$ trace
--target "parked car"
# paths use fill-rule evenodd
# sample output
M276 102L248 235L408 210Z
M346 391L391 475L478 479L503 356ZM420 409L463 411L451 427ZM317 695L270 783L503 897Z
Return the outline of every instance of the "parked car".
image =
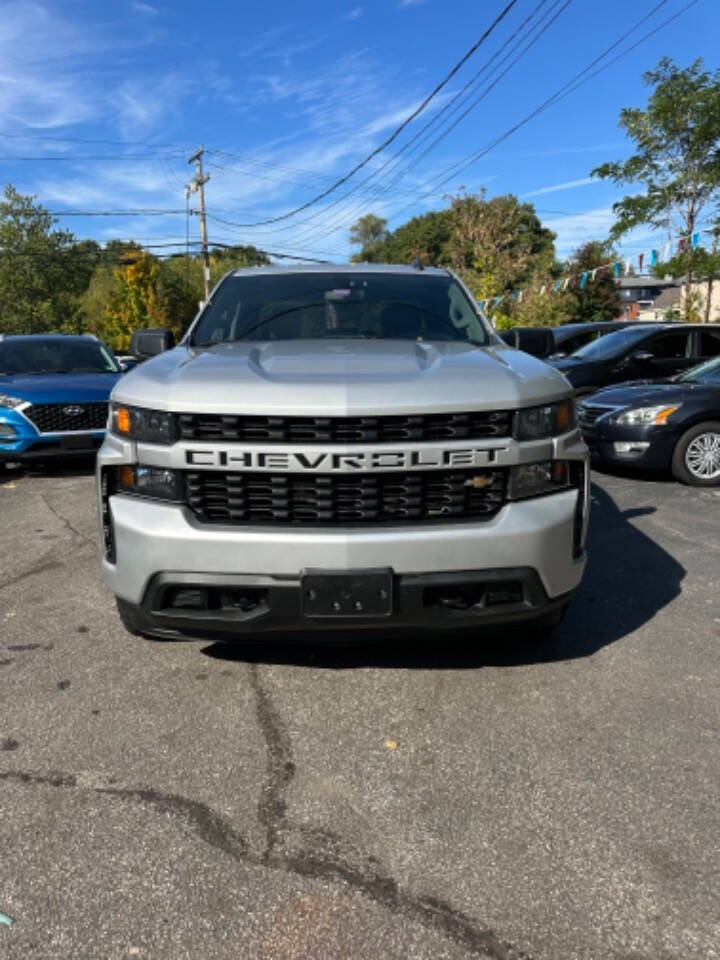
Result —
M501 344L459 278L445 269L374 265L238 269L222 279L180 345L167 351L162 331L135 333L132 352L147 359L124 377L113 390L109 431L97 461L105 576L128 631L161 638L197 634L226 640L282 637L296 629L332 634L341 630L449 630L511 623L545 631L559 621L583 573L588 502L587 450L576 426L571 391L564 377L540 361Z
M53 458L92 453L101 445L107 423L109 394L122 373L111 351L92 335L0 335L0 470L9 461L47 460Z
M625 384L599 391L578 406L579 423L592 457L601 462L628 465L663 471L670 469L679 481L696 486L720 486L720 355L694 368L673 380L653 381Z
M671 324L643 324L611 333L583 347L565 359L548 361L565 375L573 387L577 398L586 396L601 388L625 381L666 378L687 370L704 360L720 355L720 325L675 323Z
M555 327L516 327L509 330L498 331L499 335L507 344L537 357L559 359L573 353L581 347L607 334L630 327L632 323L625 321L612 321L610 322L596 322L563 324Z
M129 355L115 355L115 359L122 371L127 372L135 367L140 361L135 356Z

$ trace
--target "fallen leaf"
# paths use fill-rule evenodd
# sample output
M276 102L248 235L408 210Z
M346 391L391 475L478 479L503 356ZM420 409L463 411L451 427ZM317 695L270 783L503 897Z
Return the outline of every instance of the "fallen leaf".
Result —
M398 742L393 739L385 739L385 745L388 750L396 750L398 747Z

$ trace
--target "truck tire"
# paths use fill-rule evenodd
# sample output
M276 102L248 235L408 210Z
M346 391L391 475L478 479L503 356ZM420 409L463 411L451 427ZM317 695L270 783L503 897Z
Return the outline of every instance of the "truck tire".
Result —
M700 487L720 486L720 421L708 421L696 425L687 430L677 442L672 459L672 473L677 480L685 484Z

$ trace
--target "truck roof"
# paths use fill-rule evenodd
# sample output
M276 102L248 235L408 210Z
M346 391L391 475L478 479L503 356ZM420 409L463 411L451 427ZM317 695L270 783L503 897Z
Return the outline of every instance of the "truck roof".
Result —
M350 264L315 263L311 264L301 264L293 266L280 266L276 265L242 268L232 271L231 275L236 277L264 275L279 275L293 273L365 273L413 275L448 276L450 272L445 268L430 267L420 268L412 265L400 264L357 263Z

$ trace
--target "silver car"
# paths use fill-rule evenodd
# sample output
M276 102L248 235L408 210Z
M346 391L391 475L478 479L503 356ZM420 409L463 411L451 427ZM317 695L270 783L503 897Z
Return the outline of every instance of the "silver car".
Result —
M461 280L448 270L381 265L291 267L236 270L220 281L180 345L166 351L167 331L143 331L136 338L136 351L146 360L121 379L113 392L108 434L97 460L105 575L128 631L156 637L275 638L295 631L430 630L521 624L535 628L558 623L584 571L589 477L586 447L577 428L569 384L560 373L536 359L506 346L496 335Z

